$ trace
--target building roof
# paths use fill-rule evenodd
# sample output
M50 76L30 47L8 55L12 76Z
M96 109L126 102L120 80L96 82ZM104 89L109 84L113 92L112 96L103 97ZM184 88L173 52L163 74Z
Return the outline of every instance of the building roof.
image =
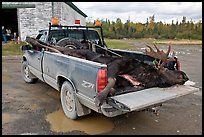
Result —
M84 13L71 2L64 2L68 5L80 14L85 17L89 17Z
M22 8L35 8L35 4L2 4L2 9L7 9ZM75 10L77 12L83 16L85 17L89 17L84 13L71 2L65 2L65 3Z
M2 4L2 9L9 9L22 8L35 8L35 4Z

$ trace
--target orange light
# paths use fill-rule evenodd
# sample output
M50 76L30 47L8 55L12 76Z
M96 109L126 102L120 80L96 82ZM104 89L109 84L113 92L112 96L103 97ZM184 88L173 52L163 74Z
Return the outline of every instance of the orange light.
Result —
M52 21L52 25L58 25L59 21L58 22L58 18L53 18Z
M75 24L80 24L80 20L75 20Z
M96 26L100 26L101 24L102 23L98 20L96 20L95 23Z

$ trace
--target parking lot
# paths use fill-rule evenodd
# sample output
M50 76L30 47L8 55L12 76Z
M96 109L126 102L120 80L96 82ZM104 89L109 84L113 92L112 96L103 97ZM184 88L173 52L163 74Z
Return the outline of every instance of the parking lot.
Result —
M48 85L39 80L36 84L26 84L21 77L20 68L21 70L21 56L6 56L2 57L2 134L6 135L11 134L44 134L48 135L53 134L57 134L84 135L89 134L93 135L97 134L110 135L116 134L121 135L194 135L192 134L201 135L202 133L202 45L179 45L172 48L176 51L181 64L181 69L187 74L191 81L195 82L195 86L200 89L198 92L174 99L165 102L160 110L159 115L157 116L149 112L133 112L115 117L109 118L93 111L89 115L81 117L75 121L66 118L62 110L60 100L60 93Z

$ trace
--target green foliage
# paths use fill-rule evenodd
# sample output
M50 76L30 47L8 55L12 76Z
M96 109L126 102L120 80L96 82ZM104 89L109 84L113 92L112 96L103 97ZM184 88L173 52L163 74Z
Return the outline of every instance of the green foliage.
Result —
M2 43L2 54L3 56L12 55L22 55L22 52L20 48L22 47L20 46L27 44L24 42L22 42L18 44L16 42L12 41L9 41L5 44Z
M107 39L106 37L105 41L109 48L114 49L133 49L134 47L134 46L131 41L131 44L130 41L126 40L128 41L124 40L112 39Z
M161 22L155 22L155 15L148 17L146 23L134 23L129 21L131 20L127 20L125 23L122 23L121 19L117 18L115 22L114 21L110 22L110 20L106 19L106 21L102 20L101 20L105 38L117 39L128 38L147 38L166 39L197 39L202 40L202 23L200 20L198 23L194 23L191 21L187 21L186 17L184 16L181 22L182 23L178 23L178 20L174 25L173 20L171 24L166 24ZM86 24L91 24L90 22Z

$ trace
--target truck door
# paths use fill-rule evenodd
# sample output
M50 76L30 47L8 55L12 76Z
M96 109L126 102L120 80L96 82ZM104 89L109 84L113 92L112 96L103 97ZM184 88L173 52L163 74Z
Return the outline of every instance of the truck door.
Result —
M62 70L60 69L64 67L61 64L61 67L58 63L60 57L56 55L52 55L56 53L50 53L52 52L45 51L43 57L42 67L43 69L43 75L44 81L56 89L58 89L57 81L56 80L57 72Z
M27 53L27 59L29 66L30 71L36 76L43 81L42 72L42 66L43 52L44 52L42 48L41 50L34 49L30 50L28 50Z

